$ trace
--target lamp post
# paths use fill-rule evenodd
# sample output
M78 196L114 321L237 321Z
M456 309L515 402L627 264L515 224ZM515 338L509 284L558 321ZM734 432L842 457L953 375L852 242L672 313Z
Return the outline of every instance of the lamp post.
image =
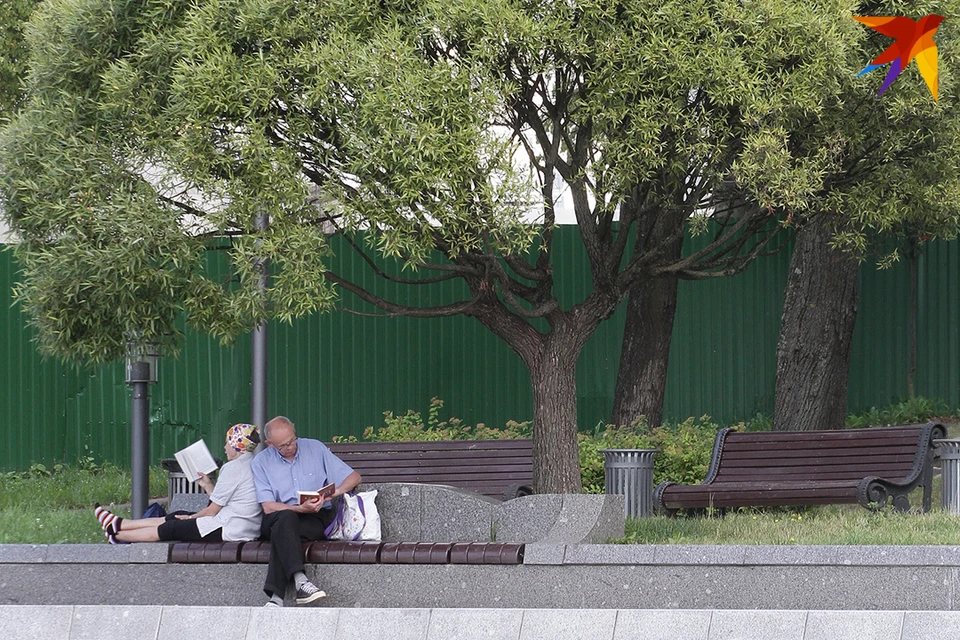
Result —
M131 500L132 518L141 518L146 509L149 495L149 385L157 382L157 364L159 356L159 344L152 342L133 339L127 339L126 383L131 387L132 394L131 409L131 446L132 450L131 465L132 485Z
M264 320L254 330L251 337L251 422L263 430L267 417L267 388L268 342L268 323ZM266 296L266 292L269 281L266 260L257 259L254 266L258 274L258 287L262 296ZM266 213L257 217L257 228L259 233L264 234L269 224L269 217ZM261 245L261 240L257 240L257 245ZM264 447L262 442L257 449Z

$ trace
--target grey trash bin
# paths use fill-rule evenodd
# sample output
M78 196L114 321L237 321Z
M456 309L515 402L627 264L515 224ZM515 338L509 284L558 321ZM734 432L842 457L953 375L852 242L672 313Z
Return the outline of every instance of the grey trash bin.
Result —
M599 451L604 454L605 494L621 494L625 496L625 517L650 517L653 512L653 479L654 457L658 450L654 449L605 449Z
M960 439L938 439L933 442L938 446L940 451L942 486L942 508L949 513L960 514Z
M173 498L175 494L205 494L205 491L194 481L187 480L186 474L182 470L176 458L161 459L161 466L167 471L168 477L168 504L172 504ZM219 468L224 463L218 458L214 458Z

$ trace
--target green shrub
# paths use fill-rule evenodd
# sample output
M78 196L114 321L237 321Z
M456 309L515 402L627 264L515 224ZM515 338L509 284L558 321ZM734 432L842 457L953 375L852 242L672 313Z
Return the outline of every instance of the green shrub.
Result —
M590 493L602 493L604 488L604 464L601 449L659 449L654 459L654 483L669 481L688 484L701 482L706 475L716 434L720 427L711 421L707 415L698 419L690 418L678 424L665 424L652 430L648 429L644 418L628 426L598 425L592 434L586 433L579 434L580 461L584 490ZM740 430L744 428L742 423L737 425Z
M846 426L850 428L859 428L883 426L913 424L926 422L936 417L949 416L957 414L945 402L921 397L916 397L912 399L903 400L881 408L873 407L862 413L849 416L846 421Z
M365 429L363 436L365 440L376 442L422 441L531 438L530 421L522 422L508 421L503 428L489 427L482 423L472 426L455 417L440 420L440 412L445 404L440 398L431 398L426 423L419 412L409 410L403 415L397 416L391 411L384 411L384 425L378 428L370 426ZM357 439L351 436L346 438L334 438L335 441L352 441Z

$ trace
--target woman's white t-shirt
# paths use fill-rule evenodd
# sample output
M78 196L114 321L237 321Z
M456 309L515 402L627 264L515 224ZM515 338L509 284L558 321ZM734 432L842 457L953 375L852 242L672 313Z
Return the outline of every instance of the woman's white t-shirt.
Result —
M198 531L202 537L220 527L223 541L247 541L259 538L262 513L261 505L257 500L256 491L250 466L253 459L253 453L248 452L222 466L214 490L210 497L211 501L221 506L221 510L215 515L197 518Z

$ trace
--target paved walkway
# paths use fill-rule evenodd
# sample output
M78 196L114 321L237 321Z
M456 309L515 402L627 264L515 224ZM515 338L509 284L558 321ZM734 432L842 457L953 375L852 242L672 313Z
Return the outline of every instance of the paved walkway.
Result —
M248 607L112 606L19 606L0 606L0 624L5 640L79 640L83 639L178 640L221 638L236 640L703 640L955 640L960 632L960 612L914 611L825 611L545 609L345 609L306 608L270 609Z

